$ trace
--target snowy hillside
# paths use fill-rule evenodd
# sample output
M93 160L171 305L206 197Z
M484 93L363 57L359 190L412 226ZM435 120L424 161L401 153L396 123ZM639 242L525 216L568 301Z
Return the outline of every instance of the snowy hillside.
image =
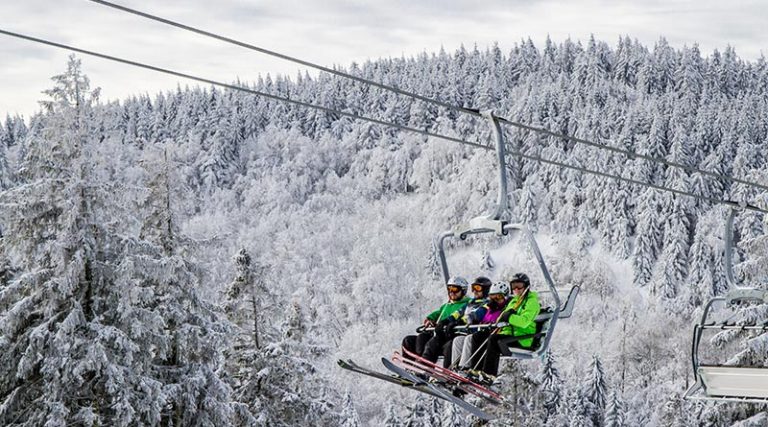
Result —
M27 120L8 116L0 130L1 244L0 321L0 425L37 425L470 425L463 413L408 390L340 370L334 361L349 358L376 369L446 296L435 262L434 236L493 207L497 190L495 157L492 152L287 105L240 92L195 87L104 104L74 58L46 94L42 111ZM692 328L705 301L728 290L723 271L723 232L727 209L720 205L509 156L510 218L532 226L558 287L582 286L573 317L557 324L550 355L543 361L506 363L500 388L531 413L498 409L496 425L686 425L758 425L766 419L765 406L684 401L681 396L693 379L689 353ZM768 185L768 62L743 62L731 48L703 56L696 46L675 50L662 39L651 48L623 37L614 48L601 41L534 44L524 40L511 51L468 49L350 65L347 72L461 106L493 110L502 117L697 168ZM259 90L472 141L485 141L491 132L486 122L337 77L300 75L293 78L260 78L252 85ZM505 137L516 151L704 196L768 206L765 191L531 132L505 128ZM534 289L544 283L522 241L487 238L449 247L454 274L504 279L519 271L530 273ZM762 216L749 212L736 217L737 273L754 286L767 276L768 246ZM753 366L768 366L768 334L719 333L710 356ZM768 307L743 309L741 318L767 318Z

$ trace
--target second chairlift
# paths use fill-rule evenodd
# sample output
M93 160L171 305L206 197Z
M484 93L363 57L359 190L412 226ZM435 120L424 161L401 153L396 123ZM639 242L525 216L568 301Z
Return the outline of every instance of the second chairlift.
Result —
M700 322L694 328L691 353L693 371L696 381L684 394L685 399L694 399L759 403L768 403L768 367L740 366L728 365L721 363L702 363L700 356L702 335L706 331L718 331L731 330L768 332L768 320L764 319L747 324L735 322L731 320L736 314L733 309L740 303L768 304L768 290L763 289L739 287L736 282L732 268L733 230L734 217L740 209L732 208L726 223L725 234L725 265L726 281L730 290L723 296L711 298L704 307ZM721 304L733 314L722 321L709 321L712 308Z

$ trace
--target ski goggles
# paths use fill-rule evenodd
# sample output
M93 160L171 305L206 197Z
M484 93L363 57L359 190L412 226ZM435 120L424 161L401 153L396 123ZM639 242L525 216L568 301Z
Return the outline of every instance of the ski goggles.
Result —
M483 285L479 284L473 284L472 286L472 290L478 292L482 292L484 288Z
M524 289L525 287L525 285L521 283L514 283L516 284L511 284L510 287L511 290L517 290Z
M502 302L507 298L502 294L492 294L488 297L492 300L498 302Z
M455 293L463 291L463 290L460 286L450 285L447 287L448 292L453 293Z

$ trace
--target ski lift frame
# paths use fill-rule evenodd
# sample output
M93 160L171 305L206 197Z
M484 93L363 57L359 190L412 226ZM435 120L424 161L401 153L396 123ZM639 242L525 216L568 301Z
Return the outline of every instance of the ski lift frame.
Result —
M493 233L498 236L506 236L512 233L523 233L537 261L554 302L548 325L548 332L544 334L539 348L535 351L518 351L512 348L511 357L523 359L533 359L542 355L548 350L550 341L559 316L562 310L560 297L533 234L525 224L517 223L513 224L500 219L508 211L507 196L507 185L505 156L506 154L503 136L498 120L489 110L481 113L491 122L496 144L496 150L499 167L499 188L496 206L496 210L490 215L476 217L465 223L458 225L451 230L440 234L437 240L438 253L445 283L449 281L450 275L445 253L445 241L450 238L457 238L464 241L469 235Z
M695 382L684 394L684 398L688 399L756 403L768 403L768 368L702 364L699 355L701 338L705 330L757 330L768 331L768 320L762 324L746 325L738 325L727 320L719 323L707 320L715 303L724 303L726 306L741 302L768 303L768 290L739 287L736 282L732 267L733 233L734 217L745 207L741 204L740 208L732 208L726 223L725 232L725 265L726 281L732 290L723 296L711 298L706 304L700 321L694 328L691 352L691 359Z

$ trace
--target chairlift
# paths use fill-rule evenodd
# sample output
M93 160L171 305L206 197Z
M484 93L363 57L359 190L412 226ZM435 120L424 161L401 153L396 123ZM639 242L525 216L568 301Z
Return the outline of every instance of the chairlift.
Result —
M703 364L699 358L701 338L705 330L751 330L768 332L768 320L751 324L738 324L730 320L733 316L719 322L707 320L715 304L723 303L725 309L733 310L734 304L751 302L768 304L768 290L739 287L736 283L732 268L733 226L734 218L741 209L731 209L726 225L725 236L725 264L726 280L731 290L726 295L710 299L705 306L700 322L694 327L691 355L693 370L696 381L686 392L684 398L689 399L757 403L768 403L768 367L740 366L733 366L721 364Z
M457 238L464 241L470 235L493 233L498 236L504 236L522 234L526 239L538 264L548 288L547 292L552 295L553 303L552 307L543 308L541 312L536 319L537 330L535 334L516 337L519 339L534 338L534 346L528 349L522 349L515 347L509 347L509 343L500 343L501 354L503 358L534 359L543 356L549 348L550 342L558 319L570 317L580 288L576 286L572 286L565 304L561 304L561 298L539 249L537 242L529 228L523 223L510 223L501 218L508 209L505 153L505 143L498 119L489 111L481 113L491 122L496 144L496 150L499 167L499 186L496 207L495 211L489 215L476 217L439 235L437 242L437 247L444 280L446 284L450 277L445 251L445 241L450 238Z

